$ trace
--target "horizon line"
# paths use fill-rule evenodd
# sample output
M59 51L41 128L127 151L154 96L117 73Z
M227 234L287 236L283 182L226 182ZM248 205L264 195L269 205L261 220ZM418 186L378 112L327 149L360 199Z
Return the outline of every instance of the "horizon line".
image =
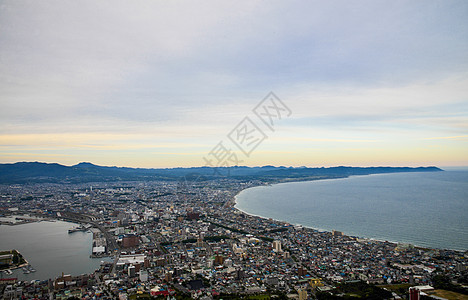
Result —
M446 168L468 168L468 166L458 165L460 166L452 166L420 165L416 166L400 165L397 166L393 165L377 165L367 166L345 165L333 165L311 166L304 166L306 165L298 166L288 166L282 165L278 166L269 164L263 165L252 165L254 166L246 165L220 166L210 166L206 165L198 166L183 166L161 167L134 167L128 166L106 165L101 165L97 164L87 161L82 161L75 164L70 165L57 162L33 161L18 161L14 162L0 162L0 165L10 164L25 163L32 163L55 164L70 167L76 166L82 164L90 164L95 166L104 167L128 168L137 169L174 169L181 168L179 169L190 168L256 168L268 167L281 168L297 168L295 169L304 168L335 168L339 167L362 168L375 168L380 167L403 168L428 168L433 167L441 169Z

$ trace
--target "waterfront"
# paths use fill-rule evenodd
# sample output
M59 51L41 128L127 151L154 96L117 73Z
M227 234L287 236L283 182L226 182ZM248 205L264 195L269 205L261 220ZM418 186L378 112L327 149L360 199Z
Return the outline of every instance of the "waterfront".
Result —
M36 279L43 280L56 277L62 274L62 273L76 275L87 273L91 273L99 266L102 259L94 259L90 258L92 242L92 234L89 232L76 232L72 234L68 234L68 229L75 227L78 224L60 221L51 222L47 221L10 226L6 225L0 225L1 250L6 250L17 249L34 268L37 272L26 274L20 269L14 270L12 275L7 275L1 272L2 278L11 277L17 277L22 280L31 280Z
M0 238L10 241L15 239L26 243L23 247L8 245L17 248L38 272L24 276L20 270L18 276L22 281L8 280L19 289L6 291L7 298L14 294L30 298L49 299L48 282L34 282L35 278L55 278L53 294L58 298L114 298L144 294L195 297L229 294L234 297L259 293L268 294L296 293L299 289L307 288L312 294L316 291L306 282L309 277L317 278L329 291L335 291L342 281L363 280L365 285L372 283L427 285L433 283L434 272L457 282L457 286L466 284L463 275L467 268L467 260L463 252L413 248L386 242L367 240L309 229L283 222L247 215L232 207L232 200L239 191L266 184L261 181L247 181L227 180L219 182L205 182L188 187L183 199L173 193L179 183L173 181L161 182L147 182L93 183L92 189L88 184L68 184L0 185L6 218L19 209L32 215L42 215L44 206L48 207L46 216L58 215L71 220L87 220L103 232L114 256L115 268L110 263L93 273L100 261L89 259L91 234L79 232L68 234L68 230L77 224L45 221L15 226L1 225ZM74 274L88 273L88 275L57 278L62 272ZM191 284L206 283L205 291ZM45 254L49 257L38 258L37 254ZM405 298L405 291L400 291L399 295ZM30 195L29 200L24 201L24 195ZM3 274L10 278L16 276Z
M418 246L464 250L468 250L468 219L465 214L468 209L468 171L447 171L430 173L406 173L359 176L342 179L287 183L270 186L261 186L242 191L236 198L236 208L250 214L271 218L318 229L330 231L334 229L349 235L414 244Z

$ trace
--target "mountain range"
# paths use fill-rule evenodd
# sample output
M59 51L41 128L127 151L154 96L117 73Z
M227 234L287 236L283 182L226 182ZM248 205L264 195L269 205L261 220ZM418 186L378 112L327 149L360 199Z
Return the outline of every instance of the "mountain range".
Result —
M204 178L211 179L220 176L228 176L236 179L251 180L256 179L270 182L277 181L309 180L329 178L341 178L356 175L362 175L403 172L423 172L444 171L434 166L428 167L345 167L345 166L321 168L272 166L250 167L244 166L222 167L218 168L208 167L173 168L159 168L159 169L99 166L85 161L72 166L67 166L56 163L30 162L12 163L0 164L0 183L4 184L35 183L70 183L116 181L129 181L178 180L182 179L187 180Z

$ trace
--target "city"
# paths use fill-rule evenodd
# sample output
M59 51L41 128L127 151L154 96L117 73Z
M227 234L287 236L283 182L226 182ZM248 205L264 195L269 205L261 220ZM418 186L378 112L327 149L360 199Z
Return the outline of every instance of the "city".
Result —
M468 300L468 0L343 1L179 0L175 1L69 0L0 0L0 300L27 299L218 299L304 299L334 300L426 299Z
M93 235L93 245L89 245L93 257L111 257L113 261L105 262L94 273L71 276L66 274L45 280L32 283L1 276L5 299L18 297L45 299L67 299L71 297L101 299L113 298L130 299L149 297L173 298L225 299L243 297L273 297L299 299L327 299L351 294L345 288L363 290L362 284L376 288L370 294L380 298L406 298L409 287L417 286L424 295L434 290L434 276L449 278L451 282L466 282L467 259L465 253L458 251L420 248L409 245L347 236L338 231L324 232L278 221L249 215L234 208L236 194L243 189L266 184L257 180L243 181L230 178L216 180L198 181L113 182L85 184L51 184L5 185L0 186L2 217L26 214L47 220L59 219L81 224L90 229Z

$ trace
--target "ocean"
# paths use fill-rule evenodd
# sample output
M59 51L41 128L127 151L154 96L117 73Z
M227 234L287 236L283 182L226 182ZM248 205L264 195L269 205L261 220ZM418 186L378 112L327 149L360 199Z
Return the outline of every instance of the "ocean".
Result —
M417 246L443 249L468 250L468 171L446 171L442 172L377 174L379 175L353 176L348 178L286 183L256 187L244 190L236 196L236 208L250 214L301 225L324 231L338 230L347 235L412 244Z

